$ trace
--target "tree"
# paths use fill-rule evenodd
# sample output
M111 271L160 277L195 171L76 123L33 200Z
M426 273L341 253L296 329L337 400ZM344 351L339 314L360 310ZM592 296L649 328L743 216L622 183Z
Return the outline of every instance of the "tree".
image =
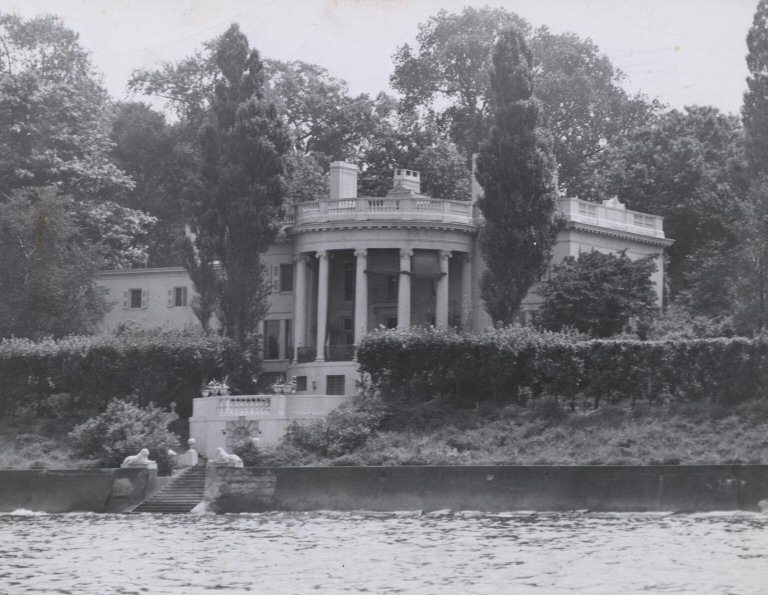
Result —
M15 190L8 199L0 202L0 333L0 337L15 336L37 338L77 333L84 334L92 332L106 309L106 302L93 285L93 277L102 260L95 247L84 239L79 227L77 203L69 197L59 195L55 188Z
M486 308L494 322L511 323L522 300L531 286L544 271L551 258L551 252L559 227L554 215L556 198L555 165L549 138L539 127L539 106L533 95L532 56L521 31L513 28L502 32L494 50L491 83L494 117L489 137L481 146L477 164L477 179L485 191L478 204L486 220L480 236L480 246L488 268L481 280L481 289Z
M542 119L553 135L555 155L560 166L559 181L570 190L580 191L581 177L589 170L588 162L628 130L651 119L660 106L639 95L631 97L622 89L623 76L590 40L583 40L572 34L554 35L546 27L533 31L524 19L506 10L486 8L466 8L459 15L442 11L419 25L417 53L405 44L394 56L394 72L391 77L391 85L403 95L402 110L435 113L441 125L450 132L451 139L461 148L467 160L478 149L491 124L491 93L489 76L493 41L505 27L514 25L524 33L533 51L533 68L537 97L542 100Z
M752 26L747 37L748 54L746 59L749 72L742 113L745 135L745 147L748 166L749 190L745 198L740 230L744 237L743 248L741 252L744 276L741 288L743 314L750 314L742 317L753 321L752 328L761 332L768 324L768 160L768 81L768 1L762 0L758 3Z
M551 278L543 283L540 294L546 299L537 314L539 323L546 329L556 331L569 327L596 337L609 337L623 331L632 318L646 325L656 308L656 294L651 276L656 269L653 254L632 262L624 250L616 254L606 254L596 251L581 253L577 259L569 255L562 263L553 267Z
M727 310L733 306L722 292L717 304L708 286L711 268L716 262L709 258L730 253L739 242L742 199L746 192L746 183L741 129L735 117L722 114L714 107L694 107L682 111L673 110L661 116L653 124L640 128L606 151L597 162L588 182L592 196L604 198L617 194L632 209L664 216L665 233L676 241L667 251L668 262L666 275L671 300L685 297L691 304L709 302L704 309L695 308L693 313L706 314L715 310ZM723 262L722 274L728 276L732 263Z
M208 241L222 266L219 300L221 318L226 334L244 347L266 311L268 288L260 258L277 236L285 189L286 166L284 157L290 148L290 140L273 103L265 100L263 92L264 75L262 63L256 50L249 50L247 38L241 33L237 25L233 25L218 39L214 57L222 77L215 90L215 95L200 133L202 164L199 180L200 190L191 210L194 214L193 231L197 234L198 248L205 248Z

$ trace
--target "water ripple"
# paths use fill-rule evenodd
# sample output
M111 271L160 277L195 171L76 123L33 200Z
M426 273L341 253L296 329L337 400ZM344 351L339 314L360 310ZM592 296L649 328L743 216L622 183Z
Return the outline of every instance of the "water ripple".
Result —
M476 512L424 515L412 513L326 512L223 515L48 515L0 514L0 593L9 595L46 593L106 594L287 593L607 593L694 593L765 594L768 583L768 516L746 513L694 515L565 513L561 514L509 513L484 515Z

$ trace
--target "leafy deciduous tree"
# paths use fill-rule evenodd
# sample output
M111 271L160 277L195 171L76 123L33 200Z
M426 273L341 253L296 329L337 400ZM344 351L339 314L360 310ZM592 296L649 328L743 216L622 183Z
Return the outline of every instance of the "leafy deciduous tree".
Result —
M537 314L539 323L548 330L559 331L566 326L596 337L607 337L623 332L631 318L647 323L656 306L656 297L651 276L656 269L653 255L632 261L623 250L618 255L593 251L580 254L578 258L568 257L560 264L553 267L551 278L543 283L540 294L546 299Z

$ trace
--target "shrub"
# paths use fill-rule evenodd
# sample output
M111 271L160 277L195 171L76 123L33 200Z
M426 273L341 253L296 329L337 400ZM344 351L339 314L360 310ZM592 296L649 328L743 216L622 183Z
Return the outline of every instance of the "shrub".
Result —
M381 425L387 414L387 410L378 398L368 395L360 395L355 402L342 406L332 411L322 419L307 423L294 422L288 428L283 443L287 448L307 452L324 457L337 457L348 454L363 446Z
M587 397L597 407L603 402L672 399L694 401L709 399L731 404L755 397L764 398L768 389L768 337L699 339L658 341L620 340L587 340L577 335L558 333L542 333L511 326L477 334L467 334L431 329L419 329L372 332L364 338L357 350L359 365L381 388L386 399L402 398L408 401L428 400L447 394L458 404L502 399L523 404L529 394L534 398L542 394L569 399L572 407L578 396Z
M68 337L60 340L48 339L37 342L24 339L0 339L0 383L4 388L0 396L0 404L4 411L13 412L22 406L40 411L45 409L51 395L68 394L68 399L60 399L72 411L101 411L111 399L134 397L141 406L151 402L167 407L174 400L181 416L188 416L191 412L191 403L204 380L229 374L242 379L249 376L248 362L230 340L211 334L189 331L163 331L156 330L87 337Z
M241 440L233 445L232 452L237 455L242 459L244 466L249 467L258 466L262 466L264 461L264 456L256 441L251 438L247 439Z
M159 474L169 474L172 467L172 460L168 453L168 449L179 450L179 438L167 429L164 410L153 407L140 407L132 403L115 399L108 404L105 411L73 429L69 436L74 445L76 454L81 456L96 459L103 467L118 467L127 456L136 454L143 448L149 449L150 459L157 461Z

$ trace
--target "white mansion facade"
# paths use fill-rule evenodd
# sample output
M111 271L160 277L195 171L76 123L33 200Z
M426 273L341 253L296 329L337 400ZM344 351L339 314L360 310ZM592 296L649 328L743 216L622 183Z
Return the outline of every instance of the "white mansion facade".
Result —
M467 329L482 329L490 324L479 294L479 279L484 266L478 249L479 215L475 203L480 187L473 183L472 201L456 201L431 198L420 193L420 173L404 169L395 171L393 189L384 197L358 197L356 166L337 161L331 165L330 197L297 204L289 224L263 258L273 280L268 314L263 324L265 373L296 379L297 395L354 395L357 376L354 347L366 331L377 327L407 327L416 325L457 326ZM663 250L673 242L665 238L662 218L627 210L615 198L600 204L562 197L558 203L567 220L554 249L553 262L590 250L614 252L625 248L632 259L655 253L658 269L654 276L659 302L663 284ZM190 307L194 289L184 268L103 271L98 278L113 306L100 325L108 331L125 322L176 328L199 325ZM523 303L522 319L542 301L533 288Z

